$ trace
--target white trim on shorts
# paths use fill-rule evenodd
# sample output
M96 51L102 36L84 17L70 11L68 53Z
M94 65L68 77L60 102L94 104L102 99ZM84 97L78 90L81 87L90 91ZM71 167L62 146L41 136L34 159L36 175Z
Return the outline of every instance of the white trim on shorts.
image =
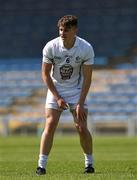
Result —
M61 111L63 111L64 109L60 108L57 104L56 102L52 103L47 103L45 104L45 108L54 109ZM69 109L71 111L72 111L76 109L76 105L78 104L67 103L68 107L69 108L65 109L66 110ZM88 108L87 104L84 104L84 108L87 109L88 109Z

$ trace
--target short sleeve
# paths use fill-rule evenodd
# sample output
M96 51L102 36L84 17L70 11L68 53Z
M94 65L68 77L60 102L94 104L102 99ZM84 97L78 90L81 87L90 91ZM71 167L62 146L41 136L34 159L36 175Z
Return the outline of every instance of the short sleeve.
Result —
M85 50L85 55L84 59L83 64L87 65L91 65L94 64L94 56L95 56L93 48L89 43L87 47Z
M50 43L47 43L45 47L43 49L43 57L42 61L45 63L53 63L53 59L52 50Z

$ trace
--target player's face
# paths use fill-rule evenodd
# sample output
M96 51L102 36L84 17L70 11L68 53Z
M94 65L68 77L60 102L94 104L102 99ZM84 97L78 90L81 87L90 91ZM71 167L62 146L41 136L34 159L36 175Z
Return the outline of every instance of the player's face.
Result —
M73 41L75 37L77 32L77 28L72 26L73 27L68 28L61 26L59 28L59 34L63 41L64 42L68 42Z

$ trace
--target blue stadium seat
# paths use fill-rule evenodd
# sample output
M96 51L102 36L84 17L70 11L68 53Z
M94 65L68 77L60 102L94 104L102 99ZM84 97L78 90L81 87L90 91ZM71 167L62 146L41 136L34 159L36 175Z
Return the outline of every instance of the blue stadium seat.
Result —
M126 121L131 116L137 116L137 86L136 79L137 75L136 70L125 70L98 70L94 72L93 77L93 81L87 100L89 106L89 110L90 118L96 121L113 120ZM7 107L17 98L25 98L31 96L32 92L42 89L44 85L41 79L40 65L37 69L31 67L38 64L38 59L32 60L35 62L34 65L30 59L31 62L27 64L28 59L24 59L24 68L19 67L21 66L17 59L13 59L11 62L8 59L5 64L6 64L4 69L0 71L0 107ZM22 113L23 118L26 121L38 121L36 120L42 121L42 114L41 109L44 109L40 105L42 104L44 108L45 98L40 97L42 98L38 97L36 101L38 105L37 108L32 107L31 105L25 106L16 107L17 112ZM66 110L61 117L61 123L64 118L66 123L73 120L72 116ZM5 60L1 62L3 68ZM34 115L32 118L30 114Z

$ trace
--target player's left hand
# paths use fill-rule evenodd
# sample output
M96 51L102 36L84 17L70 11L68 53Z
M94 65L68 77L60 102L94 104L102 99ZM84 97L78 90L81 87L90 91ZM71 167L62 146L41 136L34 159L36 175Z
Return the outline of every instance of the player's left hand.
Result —
M78 123L79 124L80 124L84 121L86 121L87 115L87 113L85 109L82 105L77 104L76 109L76 116Z

